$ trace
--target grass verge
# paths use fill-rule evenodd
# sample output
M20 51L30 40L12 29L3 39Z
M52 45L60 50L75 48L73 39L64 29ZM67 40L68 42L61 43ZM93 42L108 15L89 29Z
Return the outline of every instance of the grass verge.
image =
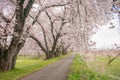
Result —
M0 72L0 80L15 80L19 78L29 74L35 71L39 70L44 67L59 60L68 56L67 54L66 56L62 56L53 58L48 60L42 60L34 58L32 58L26 57L28 58L24 57L18 57L16 65L16 68L10 71L6 72Z
M119 80L120 80L120 57L116 58L109 66L108 63L109 59L108 56L100 56L102 57L98 57L96 61L98 67L101 66L105 69L105 72L104 73L109 76L113 76L114 77L119 78ZM101 70L97 70L100 72L101 72Z
M68 80L118 80L113 78L112 78L102 74L96 72L91 70L92 69L87 68L89 67L87 66L85 61L81 59L80 55L77 54L74 59L72 65L70 67L70 72L68 76Z

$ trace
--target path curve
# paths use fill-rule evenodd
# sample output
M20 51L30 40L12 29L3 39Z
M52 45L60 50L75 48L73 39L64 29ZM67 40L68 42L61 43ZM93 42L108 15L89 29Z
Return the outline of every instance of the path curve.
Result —
M69 71L69 67L72 62L74 55L72 55L59 61L49 65L46 67L38 71L31 74L20 79L17 80L67 80L67 76Z

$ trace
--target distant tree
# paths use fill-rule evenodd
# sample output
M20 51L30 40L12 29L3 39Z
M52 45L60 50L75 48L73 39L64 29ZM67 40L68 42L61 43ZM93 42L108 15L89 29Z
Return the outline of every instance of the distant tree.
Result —
M46 55L46 59L52 58L54 56L56 57L60 54L56 54L60 52L58 51L59 49L57 46L58 42L60 38L67 34L66 32L63 32L63 29L66 29L63 27L67 26L65 25L70 23L70 20L68 19L66 19L66 10L61 11L63 10L60 11L64 13L62 15L64 16L55 16L53 12L51 12L48 10L47 10L48 8L52 8L52 9L56 7L62 8L69 4L69 2L67 3L59 4L47 6L43 7L43 9L47 8L46 9L45 11L44 9L44 14L45 14L47 18L46 19L46 24L48 20L49 21L49 25L50 24L47 31L46 29L45 31L45 28L43 24L43 23L40 22L38 17L35 17L35 21L33 21L35 25L36 22L41 28L43 35L44 44L36 37L33 35L30 36L32 39L36 41L41 49L45 54ZM34 19L34 17L30 15L31 18ZM39 13L36 15L38 16L41 14ZM57 23L58 25L55 24ZM38 3L40 4L42 3ZM39 5L41 6L43 5ZM59 15L61 15L60 13ZM49 35L48 33L49 31Z

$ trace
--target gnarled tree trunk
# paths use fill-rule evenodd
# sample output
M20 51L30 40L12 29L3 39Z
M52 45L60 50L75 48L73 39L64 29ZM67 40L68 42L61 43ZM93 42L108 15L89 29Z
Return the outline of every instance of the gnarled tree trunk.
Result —
M17 6L16 11L16 15L14 28L14 32L13 37L11 43L8 48L4 47L0 47L0 72L2 72L10 70L14 68L15 68L15 66L17 55L22 47L24 46L24 40L22 43L21 40L22 35L25 22L26 19L31 9L34 2L34 0L29 0L28 3L25 8L23 7L24 3L25 0L16 0L16 8Z

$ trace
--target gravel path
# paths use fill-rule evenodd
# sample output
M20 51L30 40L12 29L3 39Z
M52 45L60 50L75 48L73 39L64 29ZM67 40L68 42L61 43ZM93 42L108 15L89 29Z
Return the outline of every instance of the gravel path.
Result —
M67 80L67 76L69 71L69 67L72 62L74 55L72 55L59 61L55 63L51 64L48 66L38 71L31 74L20 79L18 80Z

